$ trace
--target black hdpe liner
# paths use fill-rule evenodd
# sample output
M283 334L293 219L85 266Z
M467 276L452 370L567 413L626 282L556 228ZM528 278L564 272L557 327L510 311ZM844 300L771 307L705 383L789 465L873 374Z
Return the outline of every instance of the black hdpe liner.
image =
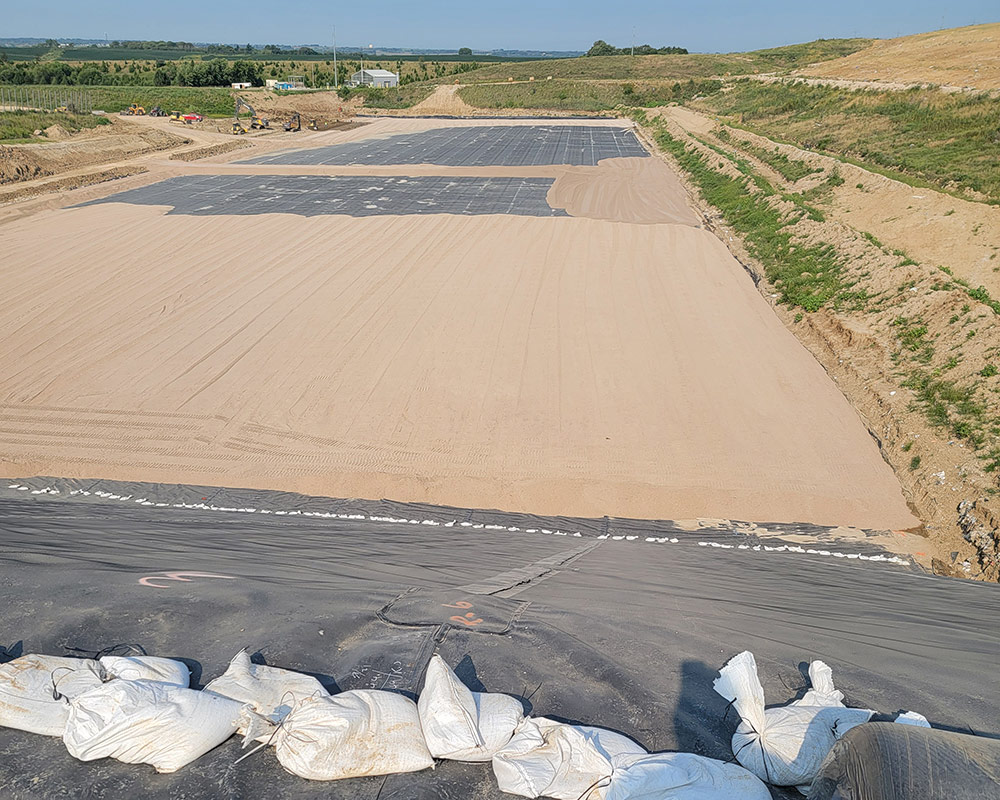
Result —
M277 492L152 484L36 479L19 483L60 488L57 497L0 487L0 583L3 587L2 642L10 652L64 653L67 646L95 651L119 643L139 644L152 654L187 660L197 688L224 671L233 654L247 646L258 661L315 674L330 691L375 687L415 695L432 652L440 653L471 689L515 694L529 713L618 730L652 751L681 750L728 760L736 717L711 687L719 667L743 648L755 652L768 701L781 704L802 693L806 663L816 657L828 662L849 704L889 712L917 710L941 728L996 735L998 587L927 575L890 564L699 546L698 541L754 541L733 528L688 532L668 521L556 518L385 501L336 500ZM269 748L234 766L242 751L236 737L171 776L110 760L82 763L69 756L60 740L0 729L0 780L5 797L304 798L502 798L488 764L445 763L421 773L326 783L310 782L284 772ZM142 506L134 500L363 515L359 520ZM230 577L152 581L163 589L140 584L142 578L193 571ZM597 538L626 533L677 537L677 544ZM115 493L127 502L68 495L74 488ZM520 532L444 525L451 522L522 527ZM370 521L368 516L437 521L440 525ZM824 536L823 528L787 525L788 533ZM528 528L564 531L566 536L524 532Z

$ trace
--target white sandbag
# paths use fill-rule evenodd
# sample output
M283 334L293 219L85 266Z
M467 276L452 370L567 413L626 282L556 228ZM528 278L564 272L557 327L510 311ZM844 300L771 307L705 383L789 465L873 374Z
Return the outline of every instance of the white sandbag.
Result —
M794 701L788 705L815 706L835 706L844 707L844 694L835 688L832 677L832 669L822 661L816 660L811 662L808 671L811 687L799 700Z
M497 751L508 743L524 717L522 703L515 698L502 693L475 693L464 686L442 657L435 654L428 665L424 685L418 700L418 708L422 730L429 750L433 757L462 761L489 761Z
M674 753L620 756L613 759L613 771L610 783L604 794L604 800L771 800L770 792L761 780L741 766L689 753Z
M762 780L780 786L808 787L837 739L852 727L868 721L874 713L870 710L846 708L838 705L822 706L794 705L765 709L763 692L752 653L746 651L736 656L723 668L714 683L715 690L732 703L741 720L732 740L733 752L739 762Z
M32 654L20 657L0 666L0 725L49 736L62 736L69 714L68 700L103 684L105 676L102 666L96 660Z
M290 670L252 663L247 651L241 651L232 660L225 673L207 684L204 691L249 704L255 712L275 723L280 722L297 702L313 695L328 696L327 692L319 681L314 677Z
M396 693L371 690L354 690L331 696L310 696L295 705L276 732L274 739L276 756L284 768L295 775L312 780L336 780L344 778L413 772L433 767L434 761L424 742L416 703Z
M99 659L100 663L112 677L127 680L150 680L188 688L190 684L190 671L186 664L177 660L159 657L141 655L139 656L104 656Z
M525 719L507 746L498 751L491 761L500 791L531 798L543 796L566 800L599 800L611 777L614 757L647 754L645 749L627 737L612 731L586 726L573 726L540 717Z
M71 699L68 721L62 738L70 754L84 762L109 757L127 763L143 763L153 765L158 773L174 772L228 739L236 730L236 723L242 707L240 703L215 695L154 681L132 681L118 679Z

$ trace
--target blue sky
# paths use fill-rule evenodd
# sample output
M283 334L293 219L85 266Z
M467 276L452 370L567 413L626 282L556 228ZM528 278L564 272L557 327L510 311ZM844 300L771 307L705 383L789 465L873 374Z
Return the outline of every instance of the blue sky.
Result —
M547 49L556 50L585 50L596 38L627 47L635 27L636 43L683 46L699 52L722 52L760 48L824 38L863 36L883 38L976 23L1000 21L999 0L841 0L821 3L814 0L574 0L514 0L449 2L445 0L380 0L376 2L320 3L303 0L170 0L158 3L115 0L33 0L29 3L8 3L0 21L0 37L24 36L139 39L297 44L331 42L331 27L336 23L338 43L351 45L372 42L386 47Z

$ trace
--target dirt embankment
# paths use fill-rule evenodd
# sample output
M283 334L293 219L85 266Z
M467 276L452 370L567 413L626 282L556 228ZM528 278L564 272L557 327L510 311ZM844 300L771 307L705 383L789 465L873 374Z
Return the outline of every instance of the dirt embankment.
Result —
M175 153L170 156L170 160L193 161L252 147L253 143L238 139L233 140L235 141L225 142L200 148L193 150L187 150Z
M777 303L778 292L735 234L711 207L702 207L709 220L772 301L778 315L825 368L861 416L888 463L892 465L909 500L927 527L917 552L939 572L1000 580L1000 536L989 500L997 485L995 474L987 471L989 450L999 443L997 421L1000 417L1000 379L993 370L1000 358L1000 329L995 312L938 266L939 238L955 243L955 253L970 255L955 260L954 276L968 275L970 279L996 277L982 271L980 245L970 233L972 225L984 226L995 209L904 185L870 172L734 129L727 129L725 138L713 135L714 122L685 108L660 111L672 134L710 157L714 167L720 157L688 134L741 157L783 193L815 190L810 197L823 211L825 219L802 219L794 224L795 245L831 245L841 258L844 280L861 300L807 314ZM763 147L824 170L789 183L756 156ZM926 237L912 236L914 217L939 201L957 210L926 220ZM868 226L875 217L880 221L878 236L872 236ZM740 175L731 163L719 170ZM896 241L907 247L905 253L893 246ZM978 449L970 440L980 436ZM758 149L741 149L744 142Z
M56 191L62 192L102 183L141 174L148 172L148 168L140 165L130 165L111 168L95 172L76 175L25 185L16 185L12 188L0 192L0 203L4 203L21 200Z
M1000 90L1000 23L987 24L939 31L875 42L870 47L842 58L811 65L793 73L799 75L860 81L872 81L905 84L929 83L946 86L984 90Z
M147 125L135 125L123 120L113 119L111 126L102 126L79 133L63 141L40 144L13 145L0 148L0 184L14 183L57 174L80 168L124 160L148 153L170 149L191 143L190 139Z
M456 93L461 87L457 85L443 85L437 87L431 96L413 106L411 110L413 114L471 116L483 111L469 105Z
M269 118L273 122L277 121L282 122L291 118L294 113L299 113L303 119L303 128L310 117L329 122L343 119L352 115L360 103L360 98L342 99L333 91L305 92L284 95L280 95L273 92L265 92L255 93L251 100L255 110L260 114Z

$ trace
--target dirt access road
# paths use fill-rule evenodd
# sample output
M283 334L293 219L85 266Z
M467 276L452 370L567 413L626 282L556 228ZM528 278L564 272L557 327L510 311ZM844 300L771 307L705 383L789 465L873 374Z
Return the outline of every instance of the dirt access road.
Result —
M895 478L857 416L815 360L794 340L720 241L700 226L675 176L659 159L609 158L594 166L301 166L236 165L240 152L197 164L149 159L149 174L126 179L130 188L169 177L264 176L273 183L325 175L367 177L377 198L389 170L399 179L453 176L550 180L546 215L432 213L274 214L238 201L180 214L164 206L119 203L71 207L120 187L92 187L60 196L60 209L40 205L27 215L13 205L0 225L4 293L0 303L0 426L4 441L0 474L10 477L43 474L253 487L559 514L794 521L884 529L916 526ZM304 136L295 142L308 147L458 127L498 125L497 121L379 120L363 128ZM558 124L622 127L621 121L562 121Z

